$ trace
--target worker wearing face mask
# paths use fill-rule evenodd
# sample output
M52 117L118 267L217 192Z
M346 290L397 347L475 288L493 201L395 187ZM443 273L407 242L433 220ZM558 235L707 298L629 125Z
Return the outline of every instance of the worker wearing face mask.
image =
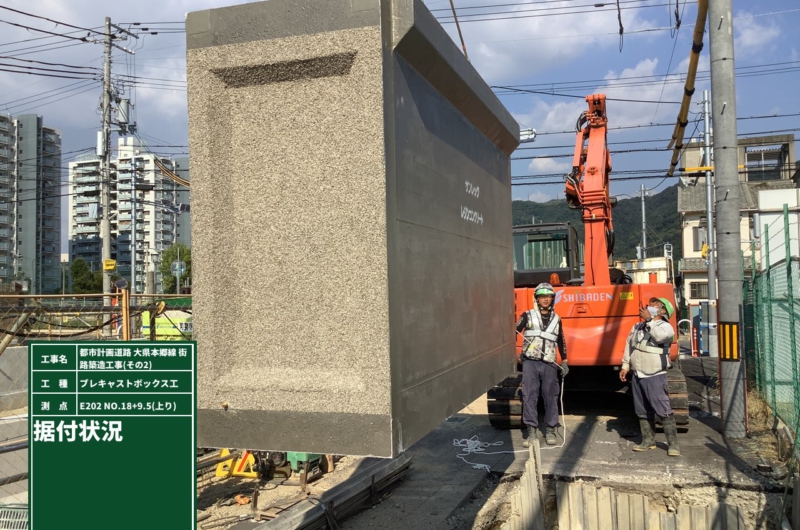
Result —
M669 400L667 370L671 365L669 357L669 348L674 336L674 331L669 321L674 311L672 304L665 298L650 298L648 307L641 309L639 315L643 322L637 323L631 331L626 344L619 376L622 381L626 381L628 374L632 372L632 388L635 412L639 418L642 435L642 443L633 447L634 452L656 448L654 429L655 416L659 416L668 442L668 456L681 456L677 440L677 426Z

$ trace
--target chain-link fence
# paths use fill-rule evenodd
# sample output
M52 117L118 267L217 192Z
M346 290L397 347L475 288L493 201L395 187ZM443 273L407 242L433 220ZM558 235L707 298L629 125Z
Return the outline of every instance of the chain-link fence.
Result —
M800 337L800 260L794 255L797 242L792 243L791 228L797 224L790 222L787 211L774 221L772 238L768 226L762 239L761 252L761 271L744 280L744 311L745 351L748 355L749 377L750 382L772 409L773 413L796 432L800 418L800 380L797 342ZM779 251L780 261L770 263L770 250L774 255Z
M111 295L26 296L20 295L0 295L0 528L27 528L28 476L28 342L35 340L55 341L110 340L192 340L192 302L190 296L148 295L129 295L121 292Z

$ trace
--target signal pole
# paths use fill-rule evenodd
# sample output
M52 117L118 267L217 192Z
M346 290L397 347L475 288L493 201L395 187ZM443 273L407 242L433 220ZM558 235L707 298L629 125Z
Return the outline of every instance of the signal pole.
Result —
M706 317L709 325L709 341L708 348L710 357L718 357L717 310L716 263L714 242L715 238L714 203L714 187L712 183L712 171L706 171L706 204L707 234L706 238L708 271L708 286L707 293L709 313ZM709 96L708 91L704 89L704 119L705 167L713 167L710 126Z
M714 130L715 176L717 189L716 198L716 243L719 269L718 334L730 339L719 343L719 376L721 395L722 432L726 437L739 438L746 436L745 367L740 354L742 350L740 336L743 297L742 290L742 275L743 265L740 230L740 208L734 64L734 48L732 0L714 0L709 3L709 27L712 103Z

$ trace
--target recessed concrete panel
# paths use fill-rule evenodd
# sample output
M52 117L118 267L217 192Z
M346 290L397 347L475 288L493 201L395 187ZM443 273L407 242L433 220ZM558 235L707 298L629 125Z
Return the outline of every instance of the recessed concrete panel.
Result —
M194 321L198 346L198 439L201 446L385 456L398 454L512 371L514 353L511 244L510 154L518 144L518 126L420 1L363 0L274 0L188 14L187 31L192 200Z

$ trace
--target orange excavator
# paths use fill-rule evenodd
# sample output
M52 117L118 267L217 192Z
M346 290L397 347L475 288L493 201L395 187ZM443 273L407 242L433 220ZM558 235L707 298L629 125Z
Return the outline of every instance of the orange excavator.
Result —
M514 228L515 276L515 317L535 307L534 290L538 283L548 281L555 287L554 309L562 320L570 367L569 390L623 390L615 369L619 370L626 340L632 328L639 320L639 311L653 297L666 298L675 306L674 285L656 283L636 284L621 271L610 266L614 243L612 208L617 202L609 193L610 156L607 141L606 99L604 93L587 96L588 111L582 113L576 126L577 132L572 171L566 178L566 197L569 208L581 209L584 226L584 269L582 279L579 272L577 245L571 243L574 239L574 229L568 225L528 225ZM518 371L488 391L488 409L492 425L499 428L522 427L521 375ZM685 378L677 365L678 350L677 337L669 349L673 368L668 370L669 393L677 424L684 431L688 425L688 398ZM517 353L522 352L522 336L517 336ZM676 316L673 312L670 322L677 331Z

